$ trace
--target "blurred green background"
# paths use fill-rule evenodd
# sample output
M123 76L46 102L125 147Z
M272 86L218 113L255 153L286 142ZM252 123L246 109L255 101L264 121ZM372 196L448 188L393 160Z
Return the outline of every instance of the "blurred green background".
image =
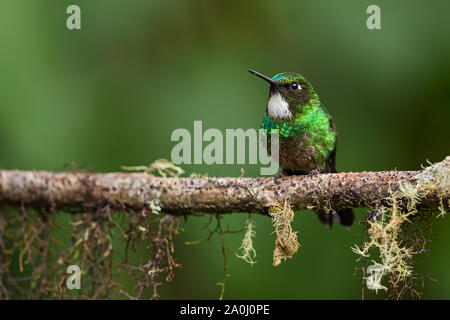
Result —
M116 171L123 165L148 164L159 158L169 158L174 143L170 141L171 132L177 128L193 129L193 120L203 120L203 128L259 128L266 103L269 87L246 71L250 68L269 75L284 71L299 71L312 82L328 110L333 116L339 135L337 166L339 171L390 170L416 170L428 160L438 162L449 154L450 80L450 27L448 23L449 1L433 1L432 7L419 0L377 1L334 1L330 0L274 1L122 1L10 0L0 2L0 169L64 170L64 164L72 162L99 172ZM274 239L270 219L255 215L257 262L253 267L230 255L229 262L231 277L227 281L225 299L361 299L361 274L354 276L354 268L360 266L349 247L362 241L361 227L357 222L349 232L338 225L330 231L320 223L311 211L297 212L294 224L302 247L292 259L275 268L271 265ZM211 242L187 247L184 242L203 238L208 235L201 228L208 218L190 217L176 240L176 256L182 265L173 282L160 289L162 299L216 299L220 289L214 284L222 280L223 262L218 237ZM430 273L438 282L425 281L424 299L450 299L450 252L448 248L450 220L446 218L434 223L430 257L420 257L418 271ZM207 173L211 176L239 176L241 165L183 166L187 173ZM69 31L66 27L66 9L71 3L81 6L82 30ZM381 6L382 29L373 31L366 29L366 9L371 3ZM244 226L247 215L234 214L225 217L224 224L236 229ZM226 236L227 247L238 249L243 234ZM259 166L244 166L246 176L258 176ZM365 210L357 209L357 220L364 216Z

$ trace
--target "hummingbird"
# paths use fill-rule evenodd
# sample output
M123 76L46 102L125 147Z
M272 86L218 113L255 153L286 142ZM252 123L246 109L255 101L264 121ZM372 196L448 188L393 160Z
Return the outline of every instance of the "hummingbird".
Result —
M279 73L271 78L252 70L247 71L268 82L270 86L268 102L261 126L262 129L266 129L269 137L272 130L279 129L279 164L282 169L282 175L299 175L323 173L336 173L336 163L337 134L333 124L332 118L321 102L318 95L309 81L299 74L294 72ZM353 209L332 210L319 209L314 210L320 221L331 228L334 221L350 228L354 219ZM267 148L270 153L270 142Z

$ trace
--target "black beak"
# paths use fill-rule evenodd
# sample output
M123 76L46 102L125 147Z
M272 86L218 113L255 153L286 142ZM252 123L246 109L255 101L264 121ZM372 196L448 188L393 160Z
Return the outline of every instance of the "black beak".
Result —
M272 86L276 88L277 86L277 82L274 80L266 76L262 75L262 74L252 70L248 70L249 72L266 81Z

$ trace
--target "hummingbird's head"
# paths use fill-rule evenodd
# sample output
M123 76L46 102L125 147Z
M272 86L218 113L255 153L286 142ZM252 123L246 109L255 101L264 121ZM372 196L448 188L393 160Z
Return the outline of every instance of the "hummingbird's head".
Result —
M273 118L285 119L289 119L293 117L298 113L301 112L303 107L309 104L312 98L318 98L312 86L304 77L297 73L290 72L280 73L271 78L270 78L250 69L249 72L261 78L270 84L270 90L267 111L268 115Z

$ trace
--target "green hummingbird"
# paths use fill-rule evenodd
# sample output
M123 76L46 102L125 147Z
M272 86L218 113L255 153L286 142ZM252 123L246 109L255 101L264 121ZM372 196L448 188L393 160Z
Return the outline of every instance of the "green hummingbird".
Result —
M279 164L282 169L282 174L289 175L295 175L323 173L337 173L335 165L337 140L337 134L334 128L331 116L321 102L318 95L309 81L299 74L292 72L278 73L272 79L253 70L249 70L249 72L266 81L270 84L269 98L261 127L267 130L269 138L272 129L279 129ZM345 209L334 212L319 209L315 211L321 222L331 227L334 221L348 227L352 225L354 218L354 213L352 209ZM270 144L268 143L268 150L270 153Z

